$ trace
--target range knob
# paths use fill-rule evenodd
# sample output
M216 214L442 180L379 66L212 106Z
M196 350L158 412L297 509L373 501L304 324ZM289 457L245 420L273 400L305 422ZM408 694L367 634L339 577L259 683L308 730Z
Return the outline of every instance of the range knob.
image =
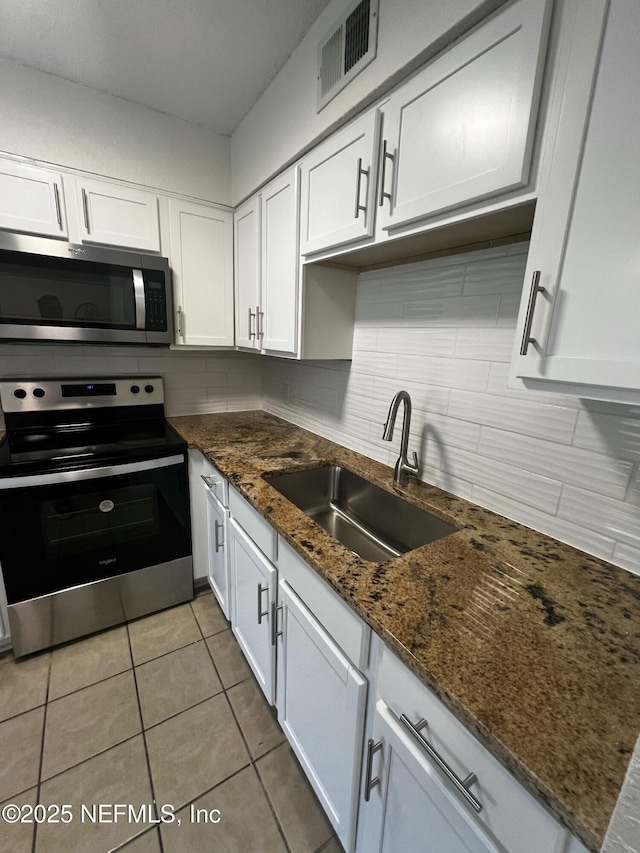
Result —
M19 388L13 391L14 397L15 397L19 399L23 399L26 398L27 394L26 390L22 389L23 388Z
M37 387L32 392L34 397L39 398L43 398L45 395L45 391L43 388Z
M133 384L130 389L131 393L136 394L138 394L140 391L140 386Z
M146 393L151 394L154 390L154 386L150 384L146 384L144 389Z

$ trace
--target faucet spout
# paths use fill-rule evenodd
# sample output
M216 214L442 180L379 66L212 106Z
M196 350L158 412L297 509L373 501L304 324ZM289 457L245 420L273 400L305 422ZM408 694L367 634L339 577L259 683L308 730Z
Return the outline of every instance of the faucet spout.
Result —
M418 477L419 473L419 466L417 454L413 452L413 464L410 463L407 457L411 415L411 397L404 389L395 394L391 402L383 434L383 440L388 441L392 440L397 415L400 403L403 403L403 421L400 454L394 469L394 483L401 485L407 484L408 476Z

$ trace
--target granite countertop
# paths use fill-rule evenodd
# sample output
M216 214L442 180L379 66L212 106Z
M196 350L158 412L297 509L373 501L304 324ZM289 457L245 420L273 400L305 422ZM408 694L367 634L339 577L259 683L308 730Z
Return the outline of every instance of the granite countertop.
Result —
M593 851L600 849L640 728L640 578L437 488L415 482L403 487L392 487L392 471L388 467L266 413L257 411L169 418L170 422L191 446L201 450L313 568L329 583L426 685L430 687L512 773ZM319 463L338 463L456 525L458 532L382 564L366 562L341 545L264 481L262 474L313 467Z

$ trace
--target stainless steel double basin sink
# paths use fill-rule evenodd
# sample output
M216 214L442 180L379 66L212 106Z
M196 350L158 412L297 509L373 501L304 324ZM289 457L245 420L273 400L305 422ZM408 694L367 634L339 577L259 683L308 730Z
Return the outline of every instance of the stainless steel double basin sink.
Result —
M341 543L363 559L375 562L383 562L455 532L457 528L349 471L335 464L288 473L264 475L264 480Z

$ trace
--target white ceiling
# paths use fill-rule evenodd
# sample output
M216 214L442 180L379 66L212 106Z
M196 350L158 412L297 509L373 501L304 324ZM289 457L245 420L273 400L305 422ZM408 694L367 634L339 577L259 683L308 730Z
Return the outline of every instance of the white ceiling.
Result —
M330 0L0 0L0 52L1 56L205 126L223 135L231 135Z

